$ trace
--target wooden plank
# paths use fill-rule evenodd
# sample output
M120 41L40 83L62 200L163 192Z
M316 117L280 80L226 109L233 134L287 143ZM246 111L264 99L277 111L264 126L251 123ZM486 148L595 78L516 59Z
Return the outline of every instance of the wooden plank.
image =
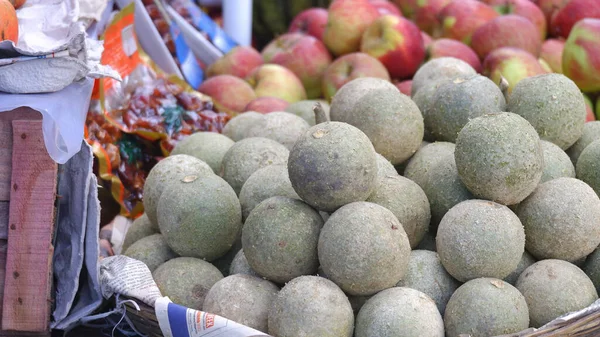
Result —
M22 107L9 111L4 111L0 113L0 120L6 121L21 120L41 120L43 116L39 112L28 107Z
M12 121L0 120L0 201L8 201L10 197L10 187L12 168Z
M4 292L5 278L6 260L7 246L7 240L0 240L0 303L2 303L3 299ZM0 306L0 322L1 324L2 310L2 306Z
M53 248L51 244L54 218L57 181L57 164L48 156L43 139L41 121L13 120L13 151L8 244L6 262L5 287L3 303L2 330L34 332L44 332L49 330L51 294L51 265Z

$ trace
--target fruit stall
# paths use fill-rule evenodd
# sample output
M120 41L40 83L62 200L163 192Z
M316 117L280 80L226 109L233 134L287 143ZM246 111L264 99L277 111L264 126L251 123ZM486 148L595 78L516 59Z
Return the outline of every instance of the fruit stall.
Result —
M0 0L0 336L300 337L305 336L342 337L519 337L600 336L600 0Z

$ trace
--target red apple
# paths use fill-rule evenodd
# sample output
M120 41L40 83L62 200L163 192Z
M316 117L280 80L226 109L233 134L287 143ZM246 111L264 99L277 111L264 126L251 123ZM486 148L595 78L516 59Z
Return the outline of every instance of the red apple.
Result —
M571 30L576 23L582 19L587 18L600 18L600 1L596 0L571 0L552 17L550 25L550 33L555 36L566 38L568 37Z
M419 7L417 9L415 15L415 22L418 27L422 30L437 37L441 33L440 29L441 30L439 18L439 14L444 7L453 0L424 0L418 2Z
M388 1L389 0L369 0L373 6L377 9L381 16L382 15L386 15L386 14L402 16L402 14L398 7L393 3Z
M290 103L286 101L279 98L266 96L264 97L260 97L253 100L245 107L244 111L252 111L262 113L266 113L278 111L284 111L288 107Z
M543 12L546 19L547 27L549 27L552 18L555 13L563 7L566 3L571 0L530 0L539 7L542 12Z
M323 36L323 40L328 49L335 55L339 56L360 50L361 39L364 32L380 15L378 10L367 0L336 0L330 5L327 25Z
M594 114L593 103L592 101L587 95L583 94L584 99L586 104L586 122L589 122L597 120Z
M302 82L306 91L308 99L317 98L322 96L322 88L321 86L323 73L327 67L332 62L332 58L324 44L318 39L312 36L300 33L287 33L280 36L274 40L263 49L262 54L265 62L277 64L284 66L294 72Z
M293 20L290 25L289 32L298 32L307 34L313 36L318 39L322 41L325 28L327 24L328 17L328 13L326 9L322 8L309 8L299 13Z
M380 60L383 65L387 68L389 73L393 78L404 79L411 78L420 66L425 56L425 50L421 33L417 26L406 18L390 15L384 15L374 21L364 33L361 44L361 51L370 55Z
M562 65L563 73L577 84L580 89L585 92L593 92L600 91L600 19L584 19L575 24L565 44L563 52Z
M462 41L469 46L472 34L481 26L487 22L495 18L499 15L493 8L481 2L474 0L455 0L444 7L440 13L441 27L442 31L441 33L442 37L451 38Z
M502 76L509 82L509 92L511 92L515 85L521 80L528 77L546 73L538 61L537 58L528 52L518 48L510 47L503 47L495 50L488 54L483 63L483 74L496 83L500 83Z
M562 56L565 43L563 40L555 39L547 39L542 45L540 54L540 58L546 62L554 73L563 73L562 68Z
M263 64L263 59L259 52L249 46L238 46L233 48L225 55L213 63L207 68L206 73L207 77L210 77L218 75L232 75L240 78L244 78L257 67Z
M483 59L492 51L501 47L514 47L522 49L529 52L535 56L539 56L542 42L538 30L531 21L521 16L512 14L500 16L486 23L476 30L472 37L471 46L476 53Z
M412 84L412 80L406 80L404 81L403 81L395 83L396 87L404 94L410 97L411 95Z
M234 112L239 113L244 111L244 109L249 102L256 98L256 94L250 85L240 78L230 75L218 75L208 79L202 83L198 89L198 91L211 97L213 100L218 110L228 112Z
M432 37L426 33L425 32L421 32L422 40L423 38L424 47L427 49L433 41Z
M417 9L419 0L392 0L400 9L404 17L406 17L410 19L413 19Z
M460 59L472 66L479 74L482 69L482 65L478 56L469 46L459 41L451 39L439 39L434 41L433 41L427 49L428 59L433 59L441 57L452 57Z
M537 28L542 39L545 39L547 32L547 24L545 16L541 9L529 0L488 0L488 4L492 5L495 10L504 15L511 14L519 15L524 17L531 21Z
M323 77L323 91L328 102L342 86L354 79L364 77L372 77L390 80L390 76L384 65L378 60L364 53L352 53L343 56L337 59L327 68Z
M256 93L256 97L264 97L266 96L279 98L291 103L306 99L306 92L299 78L290 70L282 66L275 64L265 64L255 69L246 79Z

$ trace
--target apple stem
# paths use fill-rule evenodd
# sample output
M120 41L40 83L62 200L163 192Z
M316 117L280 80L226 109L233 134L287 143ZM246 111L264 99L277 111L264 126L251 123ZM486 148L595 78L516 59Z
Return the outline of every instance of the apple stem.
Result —
M509 94L508 90L509 88L509 83L506 78L505 79L502 75L499 83L499 87L506 101L508 102Z
M313 113L314 111L315 115L316 124L320 124L322 123L329 122L329 120L322 106L319 102L316 102L313 108Z

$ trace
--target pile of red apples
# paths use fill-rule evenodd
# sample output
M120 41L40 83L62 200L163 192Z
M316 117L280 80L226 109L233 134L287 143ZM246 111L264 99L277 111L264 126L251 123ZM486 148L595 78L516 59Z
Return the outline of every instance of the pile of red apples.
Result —
M207 69L207 79L198 90L212 97L219 109L234 113L253 111L265 113L284 110L291 103L308 99L329 101L341 86L357 77L376 77L394 82L402 93L411 96L411 78L422 64L430 59L449 56L458 58L470 64L474 69L498 83L503 77L508 81L509 91L523 78L551 72L562 73L574 81L584 94L588 107L588 121L595 120L593 105L600 120L600 0L335 0L328 9L312 8L301 12L291 23L288 33L280 35L260 51L250 47L236 47Z

